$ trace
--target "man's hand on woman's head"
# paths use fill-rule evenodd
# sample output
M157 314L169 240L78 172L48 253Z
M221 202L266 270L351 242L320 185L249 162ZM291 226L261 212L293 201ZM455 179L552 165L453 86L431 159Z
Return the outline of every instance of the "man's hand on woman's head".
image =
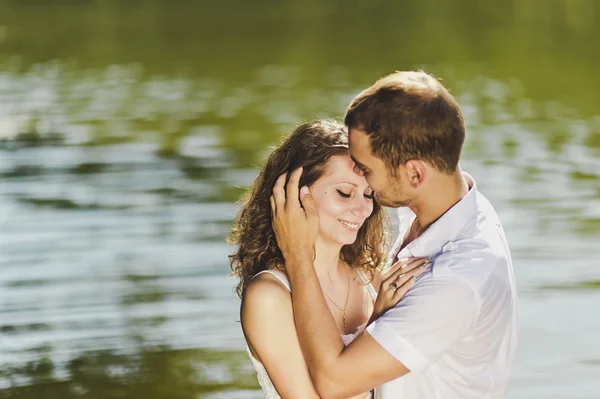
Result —
M272 213L272 224L278 245L285 259L313 259L314 246L319 232L319 217L313 200L309 190L306 186L299 190L299 181L302 174L302 168L298 168L292 172L286 186L285 181L288 174L282 174L277 180L270 198Z

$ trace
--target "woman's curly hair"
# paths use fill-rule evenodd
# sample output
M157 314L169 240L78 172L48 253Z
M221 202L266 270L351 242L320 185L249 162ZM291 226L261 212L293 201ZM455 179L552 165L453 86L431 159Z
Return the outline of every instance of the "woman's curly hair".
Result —
M242 198L242 207L233 224L232 232L226 241L238 245L237 252L229 256L232 272L240 278L236 293L241 297L250 280L259 272L268 269L284 270L284 259L278 246L272 226L270 197L277 178L282 174L303 167L303 173L300 179L300 186L310 186L323 175L327 162L334 155L348 155L348 138L346 126L332 120L318 120L313 122L301 124L273 151L256 179ZM386 211L374 199L373 211L360 228L355 243L342 246L340 258L352 267L361 268L371 279L377 268L381 266L387 246L387 240L389 225Z

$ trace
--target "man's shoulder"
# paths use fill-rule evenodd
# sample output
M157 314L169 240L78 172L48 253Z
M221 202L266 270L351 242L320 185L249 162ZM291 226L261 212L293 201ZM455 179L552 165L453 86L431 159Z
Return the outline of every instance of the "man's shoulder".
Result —
M502 245L499 234L494 235L487 232L478 232L470 236L460 238L447 243L439 254L435 259L435 264L440 266L437 269L439 273L448 273L452 275L456 275L462 278L488 272L492 269L500 267L504 268L510 263L510 254L505 246Z
M483 194L478 192L476 217L473 218L465 229L443 247L443 254L449 258L449 264L460 269L465 265L465 271L475 273L484 272L490 268L504 268L511 263L511 256L504 230L499 217L492 205Z
M475 236L451 243L435 260L432 269L432 277L439 279L453 279L469 286L478 296L486 294L483 288L487 286L503 286L510 291L510 274L512 269L510 255L506 250L485 236Z

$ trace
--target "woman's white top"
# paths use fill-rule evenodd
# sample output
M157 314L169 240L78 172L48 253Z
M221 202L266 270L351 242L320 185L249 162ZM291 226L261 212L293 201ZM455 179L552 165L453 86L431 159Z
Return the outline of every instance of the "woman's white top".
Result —
M265 395L265 399L281 399L274 386L263 364L258 360L254 358L248 346L246 346L251 361L256 371L258 381ZM263 273L268 273L274 276L291 292L291 288L286 276L282 272L275 270L265 270L258 273L256 276ZM366 285L368 291L374 301L375 301L377 293L365 274L357 268L356 273ZM362 333L366 325L366 322L357 328L357 331L353 334L342 335L342 339L345 345L350 344L356 337Z

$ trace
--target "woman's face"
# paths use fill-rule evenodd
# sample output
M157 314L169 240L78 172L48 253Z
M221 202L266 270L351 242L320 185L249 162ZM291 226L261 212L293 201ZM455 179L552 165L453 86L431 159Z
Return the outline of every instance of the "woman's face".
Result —
M319 236L324 241L343 245L352 244L356 239L358 231L366 219L373 212L373 191L368 185L365 178L353 172L354 164L349 155L338 155L330 158L326 165L324 174L312 185L311 191L320 219L320 227Z

